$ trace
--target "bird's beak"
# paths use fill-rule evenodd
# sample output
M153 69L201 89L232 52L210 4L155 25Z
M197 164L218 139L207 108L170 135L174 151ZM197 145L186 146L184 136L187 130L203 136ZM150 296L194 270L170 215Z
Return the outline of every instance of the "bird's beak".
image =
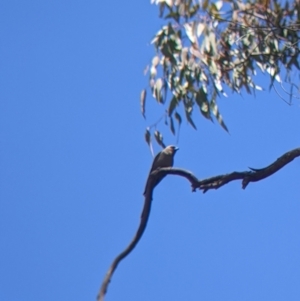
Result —
M176 147L174 148L175 152L179 150L179 147Z

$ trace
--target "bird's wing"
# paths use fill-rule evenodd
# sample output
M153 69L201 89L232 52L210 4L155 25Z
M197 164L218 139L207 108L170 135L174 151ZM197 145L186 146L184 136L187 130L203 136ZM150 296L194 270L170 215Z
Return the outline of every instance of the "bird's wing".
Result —
M152 164L150 171L150 174L153 170L157 169L157 166L156 166L161 153L160 151L155 157Z

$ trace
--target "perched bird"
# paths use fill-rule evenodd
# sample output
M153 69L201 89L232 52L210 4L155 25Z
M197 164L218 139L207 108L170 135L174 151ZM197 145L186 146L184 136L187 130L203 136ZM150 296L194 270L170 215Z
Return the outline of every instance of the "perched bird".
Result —
M174 156L176 152L179 148L175 146L171 145L165 148L155 156L152 166L150 170L145 189L144 194L145 196L146 192L148 183L149 183L150 175L152 172L158 169L166 167L172 167L174 162ZM166 175L161 175L163 176L156 177L154 184L153 182L153 187L155 187L165 176Z

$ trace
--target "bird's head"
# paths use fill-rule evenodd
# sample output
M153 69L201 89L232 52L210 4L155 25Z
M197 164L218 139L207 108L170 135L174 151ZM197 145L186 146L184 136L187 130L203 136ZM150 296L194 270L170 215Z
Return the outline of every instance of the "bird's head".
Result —
M176 151L180 149L179 148L173 145L170 145L168 146L163 150L167 153L171 153L169 154L175 155Z

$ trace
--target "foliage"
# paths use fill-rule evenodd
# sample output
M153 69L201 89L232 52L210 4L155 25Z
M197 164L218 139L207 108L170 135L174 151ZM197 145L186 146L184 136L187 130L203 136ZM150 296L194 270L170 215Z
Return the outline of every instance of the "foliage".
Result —
M226 97L225 89L240 93L245 89L249 94L262 89L257 83L257 71L268 74L270 78L270 88L274 86L274 79L285 89L282 85L281 74L285 73L285 80L289 85L290 89L288 95L292 98L293 88L299 89L293 82L292 71L300 69L298 60L299 52L300 2L270 0L222 1L162 0L151 0L159 7L159 16L167 22L156 34L152 42L156 53L149 68L149 84L152 95L158 103L166 106L166 117L169 121L171 133L175 134L174 119L180 124L182 120L182 112L190 125L196 129L192 114L197 107L202 115L209 120L217 119L222 128L227 129L217 106L217 99L222 95ZM146 90L142 90L141 97L142 112L145 117ZM148 144L150 140L149 127L146 135ZM168 98L167 91L171 92Z

